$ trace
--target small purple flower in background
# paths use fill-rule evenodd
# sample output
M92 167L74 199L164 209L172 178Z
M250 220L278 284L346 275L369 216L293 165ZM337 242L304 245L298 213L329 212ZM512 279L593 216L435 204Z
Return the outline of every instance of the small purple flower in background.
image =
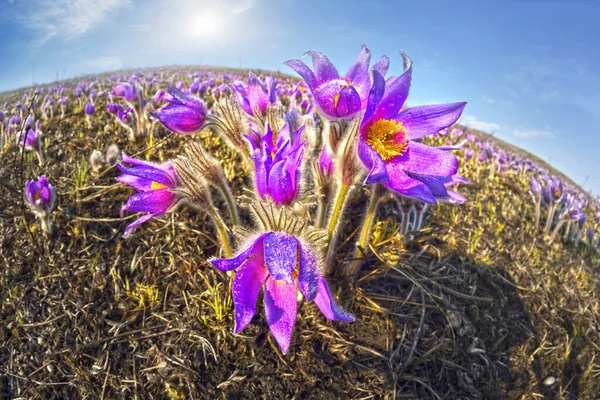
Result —
M304 78L306 83L310 89L319 108L327 117L335 119L351 117L355 115L366 107L369 92L371 88L371 82L369 74L369 68L371 53L364 44L357 58L341 78L336 68L324 54L312 51L307 53L311 55L314 72L306 64L299 60L291 60L284 63ZM379 72L383 77L387 72L389 65L389 59L384 56L373 65L372 69Z
M33 180L26 182L25 189L25 200L32 211L40 221L43 231L49 234L51 231L50 216L54 208L56 199L56 189L51 185L49 183L44 175L41 175L37 180Z
M232 287L232 294L235 310L235 333L242 331L251 321L256 312L256 302L262 288L264 292L264 302L266 318L272 333L284 354L288 352L297 313L297 289L299 289L307 301L314 301L323 314L327 319L353 323L354 317L339 307L332 295L318 263L318 258L310 247L295 237L281 232L269 232L261 235L246 246L237 256L227 259L210 259L213 266L222 271L237 270Z
M420 106L400 111L408 95L411 81L412 67L409 59L405 56L405 72L390 83L386 83L382 75L376 71L372 72L374 82L369 97L368 105L361 123L358 150L359 157L369 172L365 184L381 183L402 195L415 198L427 203L435 204L439 200L454 202L460 197L448 192L443 182L457 173L458 161L455 156L448 151L428 146L419 142L423 137L438 132L456 122L467 103L463 102L449 104Z
M92 127L93 118L95 111L95 105L91 102L87 102L85 106L86 121L89 129L93 128Z
M127 237L136 227L152 218L158 217L164 214L173 208L176 203L177 198L174 191L179 181L179 179L173 166L170 162L159 165L157 165L129 157L124 153L122 153L122 159L124 163L132 164L132 168L126 168L120 163L116 164L123 174L115 178L120 182L126 184L135 188L138 192L130 197L126 204L122 208L120 213L122 217L125 210L133 212L143 212L150 213L141 217L128 226L125 231L123 237Z
M240 106L245 112L251 116L260 116L266 113L268 105L277 102L277 92L275 88L277 81L272 77L266 77L266 88L254 73L249 72L248 85L246 89L241 82L234 86L232 84L238 102Z
M124 98L126 101L131 102L136 98L137 92L135 87L129 83L120 83L111 89L110 93L112 96Z
M206 104L199 98L190 94L186 94L171 85L168 90L168 94L165 94L163 99L169 103L157 111L153 115L169 130L179 134L190 134L200 131L204 125L207 112Z
M87 102L85 108L85 114L88 115L93 115L95 112L95 106L93 103L89 102Z
M469 148L468 147L465 151L464 155L466 159L472 159L474 155L474 151Z
M124 108L119 104L113 103L108 103L107 105L107 109L111 114L115 114Z
M264 200L269 197L278 205L288 205L297 198L299 191L299 183L301 176L300 168L307 142L301 142L301 134L304 127L299 128L292 135L287 124L281 129L276 143L274 142L272 130L268 124L266 134L261 137L254 132L246 137L250 142L253 149L250 156L254 164L255 170L255 183L259 197Z

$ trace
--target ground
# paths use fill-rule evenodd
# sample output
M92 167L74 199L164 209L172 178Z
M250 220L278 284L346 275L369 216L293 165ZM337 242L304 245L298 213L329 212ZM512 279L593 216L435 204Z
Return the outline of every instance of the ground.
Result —
M422 232L404 236L398 235L397 205L391 197L383 199L370 248L364 256L362 273L355 283L331 277L330 281L341 304L356 315L356 323L348 324L327 321L313 303L301 303L290 352L283 356L270 333L259 301L258 316L240 335L234 336L229 276L216 270L206 261L220 251L212 225L204 214L184 207L175 214L142 225L129 239L121 238L125 227L135 215L118 216L132 189L116 183L117 168L105 168L96 173L90 170L86 160L93 149L104 150L113 141L129 154L158 161L177 156L183 142L199 138L223 162L237 196L250 181L243 163L210 132L184 137L161 131L151 144L144 139L132 144L100 104L92 130L86 127L81 107L69 110L66 118L43 121L47 162L42 170L31 156L10 152L2 157L0 283L0 396L8 398L75 398L266 399L284 398L337 399L349 398L424 399L528 399L532 398L595 399L600 391L600 302L598 253L582 244L548 243L533 227L533 203L527 191L528 174L513 171L493 174L485 164L461 158L461 173L473 183L458 188L469 200L464 205L434 205ZM58 206L53 218L55 233L47 240L19 198L22 183L43 173L58 187ZM336 265L343 265L352 255L351 249L367 199L367 188L357 190L341 233Z

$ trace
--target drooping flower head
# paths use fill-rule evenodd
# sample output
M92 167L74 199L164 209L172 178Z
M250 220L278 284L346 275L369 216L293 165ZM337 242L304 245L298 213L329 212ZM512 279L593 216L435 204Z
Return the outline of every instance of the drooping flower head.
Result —
M297 314L297 291L298 287L307 301L314 301L323 314L327 319L348 322L354 321L354 317L342 309L336 302L331 293L313 249L295 236L280 232L268 232L262 234L245 246L237 256L227 259L210 259L213 266L222 271L237 270L232 287L232 295L234 304L235 324L234 332L238 333L248 325L256 313L256 304L259 293L263 288L265 313L271 331L284 354L289 350L291 338Z
M373 71L373 84L364 116L361 123L358 150L359 157L368 171L367 184L382 183L391 189L405 196L413 197L425 202L435 204L437 200L457 201L456 193L447 190L444 182L457 173L458 162L455 156L448 151L423 144L419 141L426 136L440 131L457 121L466 105L465 102L449 104L420 106L400 111L409 93L412 71L411 61L404 54L405 60L405 71L401 76L389 78L386 82L378 71Z
M541 195L542 189L541 185L538 180L534 177L533 176L529 182L529 185L531 193L537 198Z
M183 134L190 134L200 131L204 125L207 112L206 104L199 97L184 93L173 86L169 86L168 93L163 96L163 100L168 101L167 105L161 108L153 114L166 128L176 133Z
M157 165L132 158L122 152L122 158L123 162L130 164L132 168L126 168L120 163L116 164L123 174L115 178L120 182L126 184L135 188L138 192L130 197L126 204L121 208L121 217L126 209L132 212L144 212L148 213L127 226L123 236L127 237L136 227L152 218L163 215L170 210L176 205L177 199L175 192L179 179L173 166L170 162Z
M301 165L306 145L306 141L301 141L301 135L304 127L300 128L291 134L289 127L286 123L279 133L277 140L274 140L272 128L267 124L266 134L260 136L254 132L246 137L252 146L251 158L254 164L255 172L255 183L258 194L261 199L271 198L278 205L289 204L297 198L300 189Z
M299 60L290 60L285 63L303 77L311 91L315 101L320 109L327 117L335 119L352 117L366 107L368 95L371 88L371 82L369 74L369 68L371 53L364 44L357 58L344 75L340 76L336 68L324 54L313 51L306 53L311 56L314 72L306 64ZM384 56L373 65L372 69L379 72L384 77L389 66L389 59Z

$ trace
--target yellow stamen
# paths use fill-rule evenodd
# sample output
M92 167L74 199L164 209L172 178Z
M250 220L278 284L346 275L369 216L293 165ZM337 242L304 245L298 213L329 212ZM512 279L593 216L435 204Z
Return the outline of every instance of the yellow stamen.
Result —
M382 120L377 121L370 126L367 134L366 143L376 151L381 157L385 161L404 154L407 150L408 141L407 132L402 123L394 120Z
M34 201L36 201L40 199L40 197L41 189L37 191L34 194Z
M153 190L166 189L167 187L166 185L156 182L153 181L151 184L151 189Z
M341 91L339 92L335 95L333 101L334 99L334 106L336 109L339 102L341 94Z

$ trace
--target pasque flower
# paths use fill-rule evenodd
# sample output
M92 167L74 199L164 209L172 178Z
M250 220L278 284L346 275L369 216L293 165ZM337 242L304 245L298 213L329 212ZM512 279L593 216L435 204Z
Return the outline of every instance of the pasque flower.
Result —
M153 218L163 215L175 206L177 199L175 192L179 179L173 166L170 162L157 165L132 158L122 152L122 158L123 162L130 164L132 168L126 168L120 163L116 164L123 174L115 178L120 182L126 184L135 188L138 192L130 197L126 204L121 208L121 217L125 210L133 212L144 212L148 213L127 226L123 236L126 237L139 225Z
M336 68L324 54L312 51L307 53L311 55L314 72L306 64L299 60L290 60L285 63L303 77L311 91L317 104L322 112L331 119L352 117L365 108L369 92L371 88L371 82L369 74L369 68L371 53L364 44L357 58L344 75L340 76ZM384 56L373 65L372 69L379 72L384 77L389 66L389 59Z
M33 180L26 182L25 189L25 200L32 211L40 221L44 232L49 233L51 232L50 216L54 208L56 199L56 190L48 181L46 177L42 174L37 180Z
M253 132L247 137L252 146L252 152L250 156L254 164L255 174L255 183L258 194L263 200L269 197L277 204L289 204L298 197L299 189L299 184L301 172L300 168L306 145L305 141L301 142L301 135L304 127L299 128L291 135L289 125L285 124L279 133L276 142L273 138L274 134L269 125L267 125L266 132L262 137Z
M280 232L267 232L250 242L237 256L227 259L210 259L213 266L222 271L237 270L232 287L232 294L235 310L235 333L239 333L250 323L256 312L256 302L262 287L264 291L264 304L267 321L273 335L284 354L289 350L291 338L297 314L297 287L308 302L313 300L327 319L348 322L354 321L354 317L345 311L337 304L330 291L317 258L313 249L295 236Z
M269 76L265 78L266 85L263 84L254 73L249 72L248 84L246 89L240 82L238 85L233 86L237 100L240 106L249 116L262 115L266 113L268 105L277 102L277 95L276 86L277 82L274 78Z
M367 184L382 183L391 189L405 196L413 197L425 202L435 204L437 200L457 201L447 190L444 181L457 173L458 163L457 158L448 151L428 146L419 141L426 136L438 132L457 121L466 105L466 102L438 105L427 105L401 110L409 92L412 72L410 60L405 57L406 69L402 75L396 78L391 78L386 82L378 71L372 71L373 85L369 95L367 107L361 124L358 145L358 155L364 165L368 170Z
M184 93L173 86L169 86L168 93L163 96L163 100L169 103L153 114L166 128L176 133L183 134L189 134L197 132L203 127L207 113L207 109L205 104L199 97Z

